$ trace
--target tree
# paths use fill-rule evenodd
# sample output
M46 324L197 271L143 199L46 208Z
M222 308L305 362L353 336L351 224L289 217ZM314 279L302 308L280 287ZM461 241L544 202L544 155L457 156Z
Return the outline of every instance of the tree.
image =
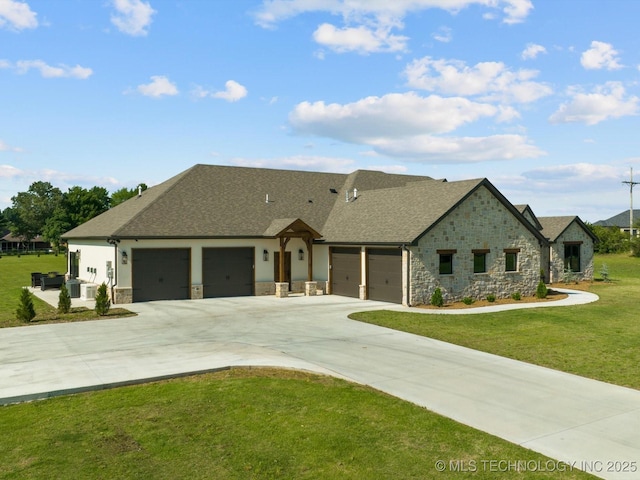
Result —
M20 301L20 305L16 311L16 315L19 320L26 323L31 321L36 315L31 294L27 288L23 288L21 292Z
M130 189L124 187L112 193L111 197L110 202L111 207L114 207L123 202L138 195L138 187ZM143 192L148 188L146 184L142 183L139 186Z
M58 304L58 312L62 314L68 314L71 308L71 298L65 284L63 284L60 289L59 299Z
M46 221L51 218L58 207L62 199L62 193L59 189L54 187L48 182L33 182L27 192L21 192L12 198L13 206L12 206L11 231L13 235L21 237L28 242L44 231Z
M110 302L107 291L107 287L104 282L98 287L95 300L95 310L98 315L102 316L107 315L110 308Z
M4 212L0 211L0 234L1 234L7 230L9 225L9 221L7 217L5 216Z
M57 250L59 247L61 235L70 230L104 212L109 209L109 195L105 188L95 186L88 190L78 186L74 186L64 193L60 203L51 216L46 222L42 233L45 238L53 244Z
M597 253L620 253L628 250L628 234L624 233L617 226L609 227L587 224L592 233L599 239L594 245L594 251Z

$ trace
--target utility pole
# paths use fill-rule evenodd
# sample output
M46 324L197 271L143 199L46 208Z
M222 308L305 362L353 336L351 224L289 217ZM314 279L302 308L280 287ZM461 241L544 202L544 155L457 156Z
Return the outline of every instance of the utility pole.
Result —
M630 189L630 242L630 247L634 237L633 232L633 189L634 185L639 185L640 182L633 182L633 169L634 168L630 167L630 181L625 181L621 182L628 185Z

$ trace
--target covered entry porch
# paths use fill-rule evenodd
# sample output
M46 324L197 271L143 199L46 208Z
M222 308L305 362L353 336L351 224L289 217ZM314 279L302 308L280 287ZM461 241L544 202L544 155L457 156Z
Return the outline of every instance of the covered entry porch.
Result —
M273 221L265 235L278 239L279 246L274 267L275 295L279 298L284 298L289 295L291 278L290 264L292 255L300 262L306 258L307 264L307 274L305 284L305 295L316 295L317 291L317 282L314 281L313 270L313 241L322 237L319 233L300 219L278 219ZM300 249L296 252L287 251L287 247L291 239L302 239L306 249Z

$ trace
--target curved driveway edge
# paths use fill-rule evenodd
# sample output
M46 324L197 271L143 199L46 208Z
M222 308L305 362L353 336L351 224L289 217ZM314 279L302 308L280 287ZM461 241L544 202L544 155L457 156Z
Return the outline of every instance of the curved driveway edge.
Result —
M640 461L640 392L426 338L347 319L347 315L356 311L395 308L389 304L332 296L276 298L272 297L251 297L134 304L129 307L140 315L124 319L0 329L0 397L7 399L29 394L32 398L47 397L53 392L76 391L243 365L281 366L326 373L367 385L558 460L605 478L637 479L637 473L615 471L620 464Z

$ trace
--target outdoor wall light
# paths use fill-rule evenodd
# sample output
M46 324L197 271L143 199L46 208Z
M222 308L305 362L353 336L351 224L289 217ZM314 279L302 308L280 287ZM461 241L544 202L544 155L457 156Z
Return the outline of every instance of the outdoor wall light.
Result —
M268 250L264 249L263 252L263 261L268 261L269 259L269 254Z
M301 249L299 249L298 254L298 260L304 260L304 251Z
M128 263L128 255L126 251L122 251L121 254L122 260L122 264L125 265Z

